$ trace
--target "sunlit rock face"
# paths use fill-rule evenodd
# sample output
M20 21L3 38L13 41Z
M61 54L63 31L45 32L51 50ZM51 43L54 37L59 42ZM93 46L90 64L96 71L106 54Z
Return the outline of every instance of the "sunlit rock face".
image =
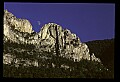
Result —
M61 26L54 23L47 23L49 24L44 24L46 25L42 27L40 32L39 33L39 34L41 38L41 40L45 41L42 43L41 41L41 45L51 46L50 47L50 48L55 47L55 44L58 44L59 46L59 51L61 54L59 55L66 57L70 59L73 59L75 61L80 61L81 59L85 59L90 60L90 56L88 47L85 43L81 43L80 38L75 35L77 34L71 33L71 31L67 29L62 29L62 28ZM57 31L58 35L57 34L56 36L56 32L55 28L57 28ZM57 36L58 36L58 40L57 42L59 43L56 43L56 41Z
M90 56L89 51L89 50L88 46L84 43L81 42L79 37L75 34L73 33L68 29L63 29L62 26L59 25L55 23L49 23L44 25L38 33L37 33L32 30L32 26L28 20L24 19L19 19L17 18L11 13L6 10L4 10L4 26L3 24L4 30L4 43L8 41L9 39L12 42L20 44L32 44L37 47L32 50L38 50L38 52L44 51L51 52L53 51L53 54L56 53L56 44L58 49L59 55L59 56L64 57L68 59L75 61L73 62L78 62L82 59L90 60L91 59L93 61L99 61L99 62L101 61L94 56L95 55ZM7 64L11 62L13 58L9 55L7 54L3 54L4 58L3 63ZM34 62L35 66L38 66L38 62L35 60L31 62ZM27 64L23 64L27 66L29 65ZM17 59L20 61L21 61L21 59ZM28 61L28 58L27 60L24 61ZM32 53L34 53L33 51ZM31 63L30 65L32 65Z
M27 19L23 19L17 18L11 13L6 10L4 10L4 20L3 18L4 25L3 23L4 31L4 36L8 37L6 38L14 42L20 43L18 42L22 41L21 42L27 41L24 39L24 35L26 35L26 33L30 34L34 32L32 29L32 25L30 23Z
M10 26L15 29L16 29L21 32L25 32L32 33L32 27L31 23L27 20L25 19L21 19L17 18L11 13L6 10L4 10L4 24L6 24ZM5 29L5 31L6 31L6 30Z

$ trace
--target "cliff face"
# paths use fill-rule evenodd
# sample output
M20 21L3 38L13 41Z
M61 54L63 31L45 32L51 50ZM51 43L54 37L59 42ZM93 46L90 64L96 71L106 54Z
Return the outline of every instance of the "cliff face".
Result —
M40 46L46 46L46 51L51 51L49 50L53 48L54 50L55 48L55 47L58 43L58 49L61 56L63 56L74 59L74 61L80 61L82 58L90 60L90 57L89 50L86 44L80 42L80 41L79 37L75 36L77 35L70 32L70 30L66 29L64 29L66 30L62 29L62 27L54 23L50 23L48 24L47 24L41 28L41 32L40 30L39 35L41 39ZM55 29L56 27L57 29L57 30ZM57 35L55 34L58 33Z
M25 19L21 19L17 18L11 13L6 10L4 10L4 25L7 25L3 27L7 27L6 28L10 26L12 28L16 29L21 32L25 32L32 33L32 26L29 21ZM6 31L4 31L5 33L6 35Z
M33 32L32 27L32 26L29 21L25 19L21 19L17 18L11 13L6 10L4 10L4 20L3 18L4 23L3 28L4 26L4 36L6 36L5 40L9 39L14 42L18 42L19 44L20 40L22 43L23 39L25 42L24 38L23 34L22 34L23 32L25 36L26 33L30 33L29 34Z
M48 52L52 52L52 54L55 54L59 56L57 57L63 57L75 61L73 62L78 62L82 59L85 59L90 60L91 57L93 61L94 60L100 62L100 60L94 56L94 54L91 56L90 57L88 46L84 43L81 42L79 37L75 36L77 35L73 33L71 33L71 31L67 29L63 29L60 25L54 23L50 23L46 24L41 28L40 32L37 33L32 30L32 26L28 20L24 19L19 19L17 18L11 13L6 10L4 10L4 43L8 42L8 41L22 45L26 44L29 45L31 44L35 46L33 49L34 50L36 50L36 52L41 52L43 51ZM12 55L12 54L7 53L10 55L5 54L3 54L4 58L3 63L5 64L9 64L7 63L5 62L8 61L8 59L10 64L10 61L13 61L12 58L13 59L16 57L14 56L9 56ZM35 62L39 63L39 62L35 60ZM11 60L9 60L9 57L11 58ZM38 65L39 64L35 65L38 66ZM34 53L33 51L32 53ZM26 59L28 59L27 57Z

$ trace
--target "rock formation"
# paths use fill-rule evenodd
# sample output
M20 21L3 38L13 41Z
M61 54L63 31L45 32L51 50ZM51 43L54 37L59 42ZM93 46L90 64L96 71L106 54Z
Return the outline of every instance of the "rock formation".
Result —
M5 24L6 26L4 27L7 27L8 23L10 27L16 29L21 32L25 32L32 33L32 26L28 20L24 19L19 19L17 18L11 13L6 10L4 10L4 23L7 23Z
M53 54L59 53L58 56L67 58L68 59L75 61L73 62L78 62L82 59L85 59L90 60L89 48L88 47L86 44L81 42L79 37L77 37L77 35L73 33L71 33L71 31L67 29L63 29L60 25L54 23L50 23L46 24L41 28L40 32L37 33L32 30L32 26L28 20L24 19L19 19L17 18L11 13L6 10L4 10L4 42L7 42L9 39L12 43L13 42L20 44L32 44L36 46L36 49L34 50L39 50L39 52L44 51L48 52L52 52L53 50ZM5 61L8 60L10 61L8 62L9 64L11 60L12 62L12 56L5 54L3 54L4 58L3 63L6 64ZM91 59L100 62L95 56ZM39 66L38 65L35 60L35 66ZM10 58L10 60L8 59Z

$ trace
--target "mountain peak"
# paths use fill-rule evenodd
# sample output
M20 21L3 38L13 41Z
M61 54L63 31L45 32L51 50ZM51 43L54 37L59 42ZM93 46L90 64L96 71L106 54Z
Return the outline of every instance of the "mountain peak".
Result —
M88 47L86 44L81 42L79 37L77 36L68 29L63 29L62 26L59 25L55 23L49 23L44 25L41 29L39 33L33 32L32 27L32 26L28 20L26 19L19 19L17 18L11 13L6 10L5 9L4 18L4 43L8 41L9 40L14 43L16 43L20 45L31 45L31 44L35 46L36 47L32 49L34 50L38 50L38 52L42 52L42 51L55 53L59 53L59 56L64 57L68 59L75 61L73 62L78 62L82 59L85 59L90 60L89 48ZM93 60L100 62L100 60L95 60L97 59L94 55L94 59Z

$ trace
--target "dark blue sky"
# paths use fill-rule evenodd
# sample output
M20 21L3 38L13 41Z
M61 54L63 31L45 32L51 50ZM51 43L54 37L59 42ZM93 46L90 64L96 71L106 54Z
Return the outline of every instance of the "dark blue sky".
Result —
M4 9L6 9L10 12L14 14L17 18L23 18L27 19L31 22L34 31L39 32L41 27L45 24L51 22L52 22L56 23L60 25L64 28L70 29L73 33L77 34L77 36L79 36L82 42L84 42L94 40L110 39L114 37L115 31L115 4L96 3L15 3L5 2L4 5ZM39 20L40 26L38 23Z

